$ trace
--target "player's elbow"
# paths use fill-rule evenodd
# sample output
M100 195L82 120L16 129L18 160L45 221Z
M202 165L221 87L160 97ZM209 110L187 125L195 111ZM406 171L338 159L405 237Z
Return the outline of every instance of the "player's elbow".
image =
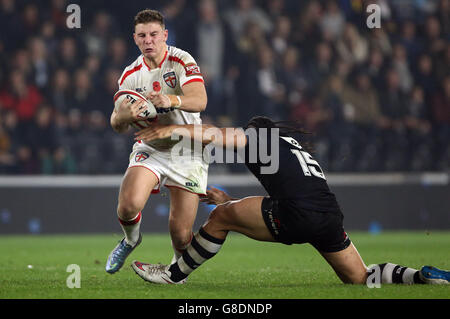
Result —
M110 124L113 130L118 133L125 133L128 129L128 124L120 124L117 120L115 115L114 112L111 116L110 120Z
M199 97L198 102L198 107L197 105L198 112L202 112L206 110L206 108L208 100L206 94L203 96Z

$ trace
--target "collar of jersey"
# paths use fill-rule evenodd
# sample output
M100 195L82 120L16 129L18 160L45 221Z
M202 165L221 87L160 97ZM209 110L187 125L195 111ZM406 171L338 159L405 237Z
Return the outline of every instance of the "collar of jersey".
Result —
M164 62L167 56L168 52L168 50L166 50L165 54L163 59L158 66L158 68L160 68ZM143 56L143 61L144 63L147 67L149 71L153 71L152 70L148 64L146 62L144 54Z

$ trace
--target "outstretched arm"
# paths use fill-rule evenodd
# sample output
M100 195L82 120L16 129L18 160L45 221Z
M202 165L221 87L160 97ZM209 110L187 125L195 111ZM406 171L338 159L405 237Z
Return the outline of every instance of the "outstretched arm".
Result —
M183 137L188 138L206 145L212 143L217 146L228 148L241 148L246 146L246 137L244 131L239 128L219 128L212 125L205 124L199 125L200 124L178 125L165 125L155 124L151 126L135 133L135 140L141 140L148 142L157 139L161 139L177 135Z

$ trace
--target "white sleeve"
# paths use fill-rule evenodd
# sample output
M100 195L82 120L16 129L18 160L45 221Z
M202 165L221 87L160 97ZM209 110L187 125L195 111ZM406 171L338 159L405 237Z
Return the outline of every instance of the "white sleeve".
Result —
M175 70L178 75L180 82L181 87L186 84L190 82L198 81L201 82L205 82L202 75L200 69L195 60L191 55L186 52L181 59L183 63L177 65L176 70Z

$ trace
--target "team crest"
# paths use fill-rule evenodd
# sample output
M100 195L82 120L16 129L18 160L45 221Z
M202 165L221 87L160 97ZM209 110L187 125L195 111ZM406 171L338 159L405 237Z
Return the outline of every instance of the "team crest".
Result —
M165 82L170 88L174 89L176 87L177 81L176 77L175 72L171 71L163 75L163 78Z
M149 154L145 152L137 152L135 156L135 161L137 162L141 162L148 158L149 156Z

